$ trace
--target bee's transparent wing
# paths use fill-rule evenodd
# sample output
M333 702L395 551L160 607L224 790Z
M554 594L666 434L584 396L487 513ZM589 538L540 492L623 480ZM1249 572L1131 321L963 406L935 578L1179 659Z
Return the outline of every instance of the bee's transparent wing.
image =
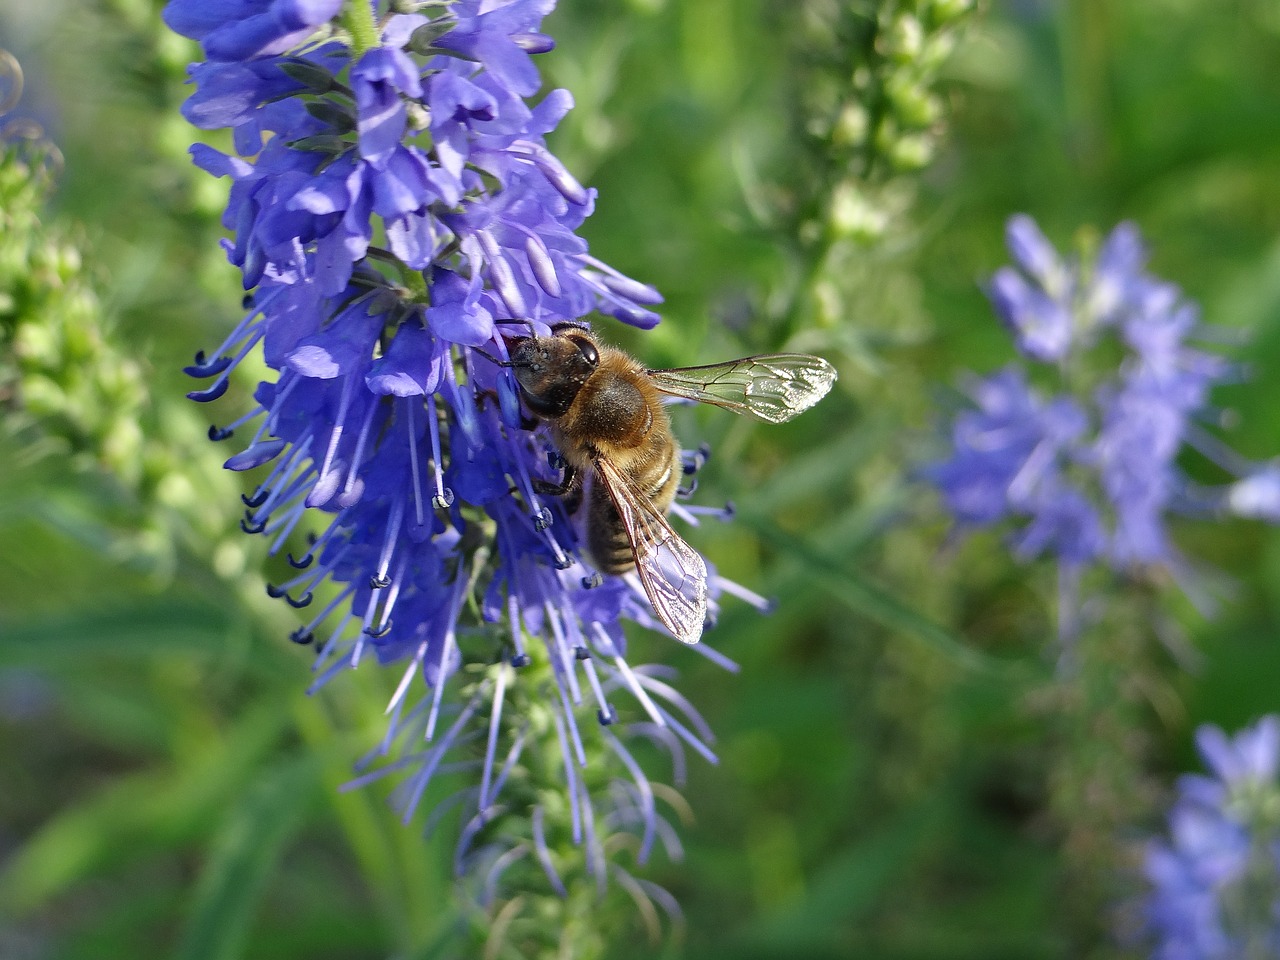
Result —
M597 476L607 490L628 535L639 578L659 620L682 642L690 644L698 642L703 629L707 611L707 572L703 558L674 531L664 515L640 489L605 457L597 457L594 462Z
M837 376L834 367L824 359L809 355L788 353L760 355L703 366L646 371L654 386L665 393L697 401L710 403L772 423L783 423L818 402L829 391Z

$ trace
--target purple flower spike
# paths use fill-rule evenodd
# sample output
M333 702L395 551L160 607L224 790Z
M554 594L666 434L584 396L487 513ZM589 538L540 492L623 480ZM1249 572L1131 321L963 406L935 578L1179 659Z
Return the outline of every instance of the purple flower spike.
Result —
M1013 521L1012 543L1020 560L1048 554L1073 567L1101 560L1118 569L1151 564L1181 571L1184 565L1169 535L1168 518L1175 514L1203 514L1207 508L1280 523L1280 481L1276 469L1243 462L1198 425L1211 417L1209 391L1233 373L1226 361L1191 344L1201 329L1197 308L1184 300L1178 287L1145 273L1146 253L1135 226L1122 223L1107 237L1093 262L1072 263L1058 255L1029 217L1017 215L1008 223L1007 240L1018 267L1000 268L986 288L996 312L1010 332L1024 361L976 383L969 390L976 407L955 417L950 457L924 469L958 524L972 528ZM1177 465L1180 453L1191 445L1240 479L1215 490L1195 487ZM1049 389L1032 389L1023 370L1039 363ZM1112 339L1108 368L1095 359L1105 338Z
M226 461L228 469L260 472L241 526L288 556L290 574L267 591L308 613L292 640L316 650L314 689L366 661L398 671L386 736L366 762L386 761L355 782L407 770L398 799L408 819L435 778L479 765L478 780L454 798L465 808L456 851L459 867L482 863L494 883L508 862L530 853L552 887L563 891L565 859L551 856L552 840L584 847L587 872L603 883L606 829L633 831L643 855L661 844L678 854L675 835L625 738L639 734L667 753L682 772L687 748L715 762L711 733L691 705L654 671L628 661L625 621L656 628L652 607L635 576L602 576L585 556L570 503L553 493L565 470L546 431L533 426L510 374L510 340L599 311L645 328L657 322L658 291L592 258L578 231L596 199L547 148L544 139L573 104L564 90L527 102L542 84L532 56L553 46L538 29L553 0L468 0L425 6L433 15L382 16L380 42L357 52L329 24L339 0L170 0L164 17L175 30L202 41L209 61L194 66L186 116L201 128L234 130L232 154L196 144L191 155L205 171L230 180L227 256L242 272L249 312L219 348L187 369L205 382L192 399L216 400L241 360L259 348L274 377L254 390L255 410L233 424L247 446ZM510 786L535 767L559 778L567 803L546 803L548 784ZM711 575L708 610L717 611L721 591L753 602L754 595ZM519 841L489 827L500 815L523 817L529 832ZM589 760L610 764L620 781L604 790L606 777L583 774ZM735 665L703 642L698 651L731 670ZM550 755L523 764L530 751L550 743Z
M1218 727L1202 726L1195 739L1212 776L1183 776L1169 820L1169 838L1152 842L1146 854L1145 871L1150 890L1142 906L1155 960L1232 960L1280 955L1280 822L1275 814L1280 807L1280 785L1276 776L1280 761L1280 718L1272 714L1231 738Z

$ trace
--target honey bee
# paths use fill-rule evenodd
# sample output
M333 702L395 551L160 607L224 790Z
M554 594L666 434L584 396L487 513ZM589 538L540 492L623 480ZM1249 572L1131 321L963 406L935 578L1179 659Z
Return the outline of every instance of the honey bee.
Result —
M837 379L834 367L819 357L792 353L760 355L703 366L650 370L621 350L602 344L576 324L557 324L550 335L511 338L510 366L529 411L546 424L566 466L561 484L541 484L540 492L562 495L583 488L586 507L584 529L587 553L600 572L624 576L634 568L658 618L681 641L691 644L699 641L707 611L707 571L702 557L673 530L666 517L681 481L683 459L662 399L663 394L717 405L776 424L786 421L819 401Z

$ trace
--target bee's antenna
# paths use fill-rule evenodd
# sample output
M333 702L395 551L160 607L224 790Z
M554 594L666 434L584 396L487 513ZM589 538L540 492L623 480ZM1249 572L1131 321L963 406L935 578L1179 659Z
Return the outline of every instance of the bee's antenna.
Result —
M516 366L512 361L503 361L499 360L484 350L477 347L471 347L473 352L485 358L495 365L502 367L511 367Z

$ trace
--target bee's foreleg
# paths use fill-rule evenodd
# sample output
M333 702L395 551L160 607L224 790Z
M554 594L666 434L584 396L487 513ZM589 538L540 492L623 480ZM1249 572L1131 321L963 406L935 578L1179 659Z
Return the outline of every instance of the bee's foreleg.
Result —
M542 495L562 497L571 492L579 483L579 473L576 467L561 458L557 458L559 463L563 465L563 473L560 483L554 483L536 478L532 480L534 491Z

